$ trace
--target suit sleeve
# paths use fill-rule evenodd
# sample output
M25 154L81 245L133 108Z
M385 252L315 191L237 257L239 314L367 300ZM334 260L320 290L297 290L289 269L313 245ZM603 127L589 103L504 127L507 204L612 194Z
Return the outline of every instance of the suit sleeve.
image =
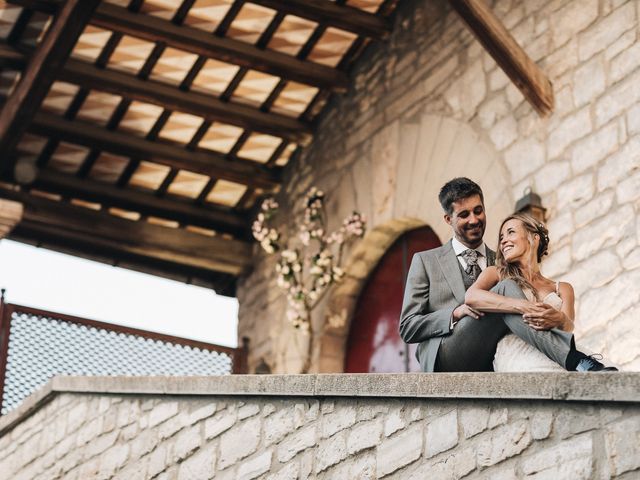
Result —
M419 343L434 337L447 335L450 331L450 324L453 308L447 308L429 312L430 281L422 259L419 255L415 254L412 260L407 279L399 327L400 336L407 343Z

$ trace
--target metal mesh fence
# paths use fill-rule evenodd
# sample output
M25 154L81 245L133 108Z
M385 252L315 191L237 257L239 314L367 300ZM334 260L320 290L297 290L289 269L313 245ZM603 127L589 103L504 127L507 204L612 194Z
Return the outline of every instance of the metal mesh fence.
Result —
M175 375L179 376L200 375L216 375L232 373L234 350L220 347L216 350L199 347L184 345L158 338L152 338L152 332L147 336L90 325L70 322L53 316L21 311L12 304L4 307L15 307L9 312L5 312L5 323L9 322L7 352L0 352L1 356L7 354L2 403L0 413L5 414L20 404L22 400L42 386L54 375Z

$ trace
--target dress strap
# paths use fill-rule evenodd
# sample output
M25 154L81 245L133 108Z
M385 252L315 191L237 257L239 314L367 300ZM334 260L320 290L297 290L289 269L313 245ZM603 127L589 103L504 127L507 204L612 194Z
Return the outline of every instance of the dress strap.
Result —
M559 296L559 283L561 282L557 281L556 283L556 287L555 291L558 296Z

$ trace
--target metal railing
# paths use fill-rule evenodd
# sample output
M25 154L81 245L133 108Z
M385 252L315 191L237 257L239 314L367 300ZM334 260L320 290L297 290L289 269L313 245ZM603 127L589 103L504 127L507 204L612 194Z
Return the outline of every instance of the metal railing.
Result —
M127 327L52 312L18 305L5 303L3 294L0 298L0 414L5 414L20 404L22 400L42 386L54 375L213 375L246 373L247 343L238 348L233 348Z

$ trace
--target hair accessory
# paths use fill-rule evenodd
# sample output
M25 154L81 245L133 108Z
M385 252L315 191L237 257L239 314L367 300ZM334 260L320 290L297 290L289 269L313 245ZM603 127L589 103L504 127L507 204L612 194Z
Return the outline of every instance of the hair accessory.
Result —
M536 224L536 228L540 237L540 242L538 250L538 261L540 261L543 256L548 254L548 248L549 240L548 231L543 223Z

